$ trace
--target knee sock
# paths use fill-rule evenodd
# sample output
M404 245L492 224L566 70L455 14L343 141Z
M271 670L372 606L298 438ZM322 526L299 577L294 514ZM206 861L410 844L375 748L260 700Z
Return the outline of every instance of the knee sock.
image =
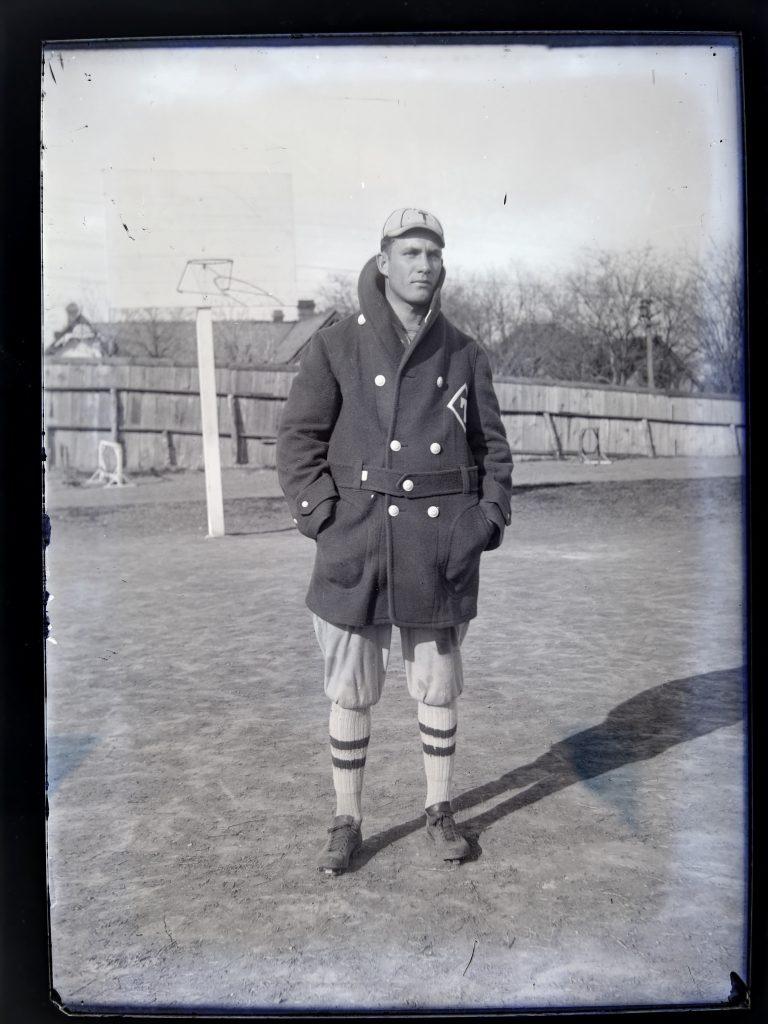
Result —
M361 800L366 753L370 735L370 708L357 710L344 708L334 702L331 707L329 727L333 770L333 781L337 799L336 815L351 815L359 821L362 819Z
M427 788L425 807L445 801L450 801L451 781L454 761L455 739L457 728L457 707L455 701L444 707L429 706L422 702L418 702L418 719L421 736Z

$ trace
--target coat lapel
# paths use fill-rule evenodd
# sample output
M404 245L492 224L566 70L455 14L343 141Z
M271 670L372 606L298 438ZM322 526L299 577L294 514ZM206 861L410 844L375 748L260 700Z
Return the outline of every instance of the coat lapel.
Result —
M362 269L358 283L358 295L361 312L372 328L376 337L394 369L398 367L403 355L403 346L397 334L391 319L393 314L379 283L384 280L378 270L375 257L371 257Z

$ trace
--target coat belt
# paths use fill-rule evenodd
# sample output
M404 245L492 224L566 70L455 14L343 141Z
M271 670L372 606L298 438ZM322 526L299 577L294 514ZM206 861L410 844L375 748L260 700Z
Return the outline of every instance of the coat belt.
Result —
M396 495L409 498L416 498L457 493L469 493L478 491L478 470L476 466L425 472L410 472L367 466L361 460L352 465L330 464L331 473L337 486L365 489L389 495ZM413 487L404 487L407 482L411 483Z

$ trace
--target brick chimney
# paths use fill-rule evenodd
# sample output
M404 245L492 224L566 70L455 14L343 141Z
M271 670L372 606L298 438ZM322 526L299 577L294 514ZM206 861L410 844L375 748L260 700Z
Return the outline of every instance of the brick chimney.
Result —
M300 299L297 304L298 318L301 321L313 316L315 312L315 301L310 299Z

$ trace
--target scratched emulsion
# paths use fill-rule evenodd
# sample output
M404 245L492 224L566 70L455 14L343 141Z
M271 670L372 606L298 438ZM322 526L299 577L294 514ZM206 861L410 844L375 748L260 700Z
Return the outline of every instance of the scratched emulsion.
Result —
M724 1002L732 969L745 976L744 675L740 480L707 479L535 488L516 494L509 542L485 559L479 616L467 635L455 782L457 817L472 839L473 860L452 871L432 862L422 836L423 779L415 709L407 695L399 655L373 719L364 802L364 849L352 872L335 880L317 874L314 860L332 809L326 703L310 616L302 604L313 545L289 529L259 534L285 513L250 499L232 499L229 511L239 535L209 541L172 505L134 505L117 519L98 507L53 516L50 589L56 646L49 648L50 860L53 983L68 1008L191 1009L525 1007Z

